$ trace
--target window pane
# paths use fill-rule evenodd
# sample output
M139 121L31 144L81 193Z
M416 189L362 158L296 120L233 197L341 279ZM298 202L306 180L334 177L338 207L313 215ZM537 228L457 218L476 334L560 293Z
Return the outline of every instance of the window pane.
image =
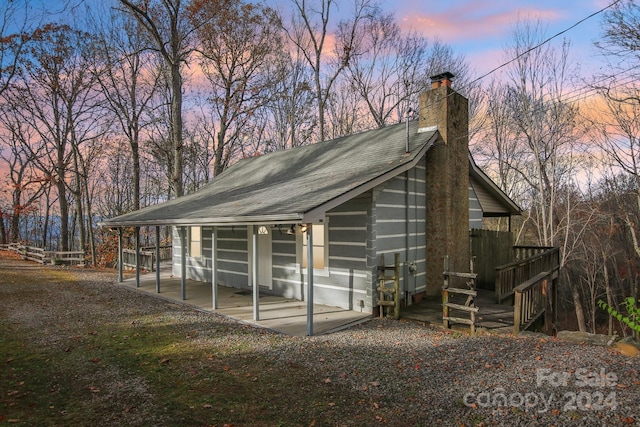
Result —
M323 224L314 224L312 229L313 235L313 260L315 269L321 269L325 268L325 228ZM302 257L303 261L302 264L303 268L307 268L308 263L307 254L307 233L303 232L303 252Z
M313 235L313 242L314 246L324 246L325 242L324 241L324 225L322 224L314 224L312 229Z
M190 227L190 238L189 255L192 257L201 257L202 253L201 238L201 227Z

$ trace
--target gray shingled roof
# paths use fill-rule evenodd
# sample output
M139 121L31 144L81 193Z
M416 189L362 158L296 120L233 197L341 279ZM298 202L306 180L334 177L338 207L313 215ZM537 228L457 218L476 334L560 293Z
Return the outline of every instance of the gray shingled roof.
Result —
M103 226L161 225L236 224L292 222L309 222L322 218L327 210L412 167L426 152L439 136L436 130L419 133L417 120L409 123L409 153L405 153L407 138L405 124L395 125L329 141L241 160L196 192L167 202L145 208L104 221Z

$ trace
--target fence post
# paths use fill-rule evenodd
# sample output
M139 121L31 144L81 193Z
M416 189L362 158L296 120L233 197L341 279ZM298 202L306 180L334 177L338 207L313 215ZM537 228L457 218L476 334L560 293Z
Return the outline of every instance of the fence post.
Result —
M444 283L442 293L443 320L443 327L447 329L449 328L449 309L448 305L449 299L449 294L448 290L449 284L449 274L448 276L449 268L449 257L447 254L444 259Z
M514 296L514 331L513 329L514 334L518 334L520 332L521 314L522 293L516 290Z

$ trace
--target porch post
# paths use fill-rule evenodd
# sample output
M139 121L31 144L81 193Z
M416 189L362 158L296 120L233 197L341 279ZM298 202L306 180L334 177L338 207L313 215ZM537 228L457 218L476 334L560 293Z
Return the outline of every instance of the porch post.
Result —
M118 280L121 284L124 280L123 273L123 235L122 228L118 226Z
M135 275L136 287L138 288L140 285L140 253L139 255L140 249L140 238L139 233L140 229L139 227L135 227Z
M314 263L313 254L313 243L312 224L307 224L307 286L308 284L307 293L307 335L312 337L313 333L313 267Z
M186 300L186 242L186 238L187 228L183 226L184 227L180 227L179 231L181 243L181 296L182 300Z
M160 228L161 227L157 226L155 227L156 245L155 251L156 263L156 292L160 294Z
M211 264L212 272L212 279L211 283L212 289L212 309L217 311L218 307L217 282L217 257L216 252L217 248L216 241L216 227L213 227L212 236L211 235L212 241L212 266Z
M258 274L258 270L257 229L255 226L251 226L252 232L252 269L253 291L253 320L258 322L259 318L259 297Z

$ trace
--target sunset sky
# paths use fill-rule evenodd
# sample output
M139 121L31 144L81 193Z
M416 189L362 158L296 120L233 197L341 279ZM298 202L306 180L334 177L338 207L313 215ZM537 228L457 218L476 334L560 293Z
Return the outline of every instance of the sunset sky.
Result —
M454 47L456 52L464 54L478 74L483 74L504 62L503 48L510 38L514 24L521 20L529 18L540 18L546 27L548 36L552 36L572 26L581 20L611 4L614 0L523 0L513 1L491 0L451 0L444 2L428 0L407 0L399 1L387 0L384 6L390 11L394 11L402 27L419 30L431 38L436 37ZM582 23L556 39L553 43L559 44L564 36L572 41L574 57L586 68L593 67L593 41L600 36L602 14L598 14Z
M452 46L456 52L465 55L477 75L482 75L506 60L503 51L505 44L509 42L513 26L520 20L531 18L540 18L546 28L548 36L552 36L570 27L585 18L611 4L616 0L521 0L514 1L494 0L450 0L446 1L426 0L383 0L383 6L386 11L393 12L403 28L417 30L432 39L436 38ZM585 68L595 68L598 60L593 50L593 42L601 33L601 13L576 26L552 42L559 44L564 36L572 41L574 59ZM51 10L61 10L55 6L67 3L74 5L82 3L87 5L104 3L98 0L29 0L34 7L45 5ZM265 3L286 12L290 4L290 0L265 0ZM348 14L351 0L338 0L338 14Z

